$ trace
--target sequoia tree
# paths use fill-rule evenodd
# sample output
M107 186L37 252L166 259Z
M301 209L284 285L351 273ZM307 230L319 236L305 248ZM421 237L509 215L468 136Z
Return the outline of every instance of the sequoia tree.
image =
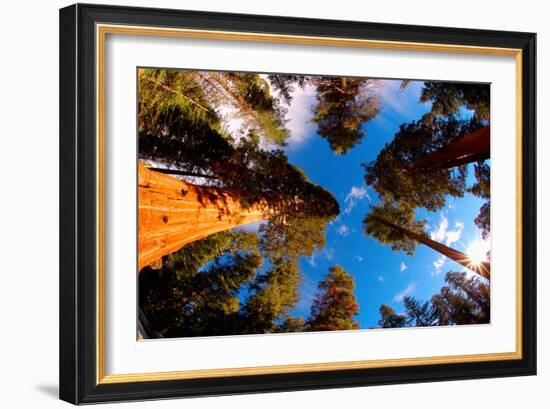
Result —
M412 169L419 170L449 169L454 167L476 162L481 162L490 158L490 126L486 126L471 132L471 133L449 143L439 150L425 156L413 162Z
M218 112L210 107L212 91L204 90L193 74L169 71L161 75L154 70L144 70L140 72L139 139L139 157L164 173L174 173L170 176L140 170L147 178L162 181L161 185L171 186L166 190L153 188L147 180L139 184L144 193L148 191L151 201L140 201L140 212L152 219L153 232L141 227L140 234L147 238L150 246L158 247L159 243L173 251L190 241L218 231L251 221L269 217L269 225L283 233L292 229L292 223L302 224L303 219L312 218L323 220L316 225L323 236L326 223L339 213L338 204L331 193L309 181L301 169L289 164L285 153L279 149L262 149L261 129L252 128L240 138L232 138L223 131ZM241 75L210 79L230 88L238 101L253 107L269 104L265 88L257 78ZM157 264L159 259L152 256L139 266ZM179 216L163 214L180 204ZM184 218L198 215L199 225Z
M273 211L265 204L261 203L245 208L232 196L217 188L197 186L164 174L148 170L139 162L138 167L138 215L139 219L138 238L138 271L147 266L153 266L158 267L162 257L176 251L185 245L215 233L230 229L237 226L270 217Z

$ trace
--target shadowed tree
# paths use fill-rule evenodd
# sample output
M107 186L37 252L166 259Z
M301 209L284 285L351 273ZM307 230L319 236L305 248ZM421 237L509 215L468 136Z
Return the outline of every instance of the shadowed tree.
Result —
M359 328L359 324L355 321L354 316L358 314L359 310L354 293L355 287L353 277L346 272L342 267L337 265L330 268L329 272L319 284L318 287L319 292L313 302L310 318L307 320L306 325L308 331L322 331L345 330L355 329Z
M212 235L202 240L195 242L164 258L160 270L145 269L145 273L140 275L140 308L148 318L152 330L165 337L202 336L302 331L304 325L302 319L290 317L290 311L298 300L298 288L302 275L296 260L274 262L265 273L257 273L263 264L259 248L260 238L257 234L243 231L230 231Z
M378 322L378 326L382 328L398 328L405 327L407 323L405 315L398 314L390 307L388 305L382 304L379 309L380 316L380 320Z
M223 232L193 243L185 247L178 252L164 258L162 268L156 271L146 267L147 271L139 276L139 301L141 310L145 313L152 328L164 337L222 335L238 333L238 316L240 304L238 296L240 289L254 278L257 269L261 267L262 261L257 249L259 239L256 234L243 232Z
M282 150L265 150L260 148L260 137L256 131L251 131L237 141L222 134L219 117L209 106L209 98L187 73L178 71L162 74L145 70L140 72L139 151L141 159L154 163L155 168L163 168L163 173L174 172L181 180L154 172L139 171L145 175L140 181L140 209L149 223L140 224L140 233L148 241L141 247L152 254L139 266L156 265L161 256L205 235L263 218L271 218L270 225L290 230L292 223L302 223L302 219L312 217L324 221L318 227L324 230L324 225L339 213L338 204L332 195L321 187L310 182L300 169L290 164ZM237 76L226 79L231 87L241 87L241 98L250 105L259 104L252 89L258 85L255 78ZM198 211L202 218L198 225L192 221ZM154 252L160 242L167 250ZM170 212L177 206L182 207L176 214L165 214ZM183 93L170 91L175 84ZM147 231L148 225L154 226L153 230Z
M397 206L387 202L372 207L370 212L363 221L364 231L367 236L372 236L379 240L381 243L390 245L393 251L404 251L411 256L416 248L416 244L420 243L425 245L487 279L490 279L490 262L473 263L470 257L467 255L429 238L424 231L425 221L416 221L414 213L412 209L401 204Z
M315 107L312 121L318 125L318 134L329 142L332 151L338 154L344 154L362 140L365 134L363 124L373 119L379 113L379 102L372 90L374 81L369 79L346 77L312 77L312 81L316 88L317 103Z

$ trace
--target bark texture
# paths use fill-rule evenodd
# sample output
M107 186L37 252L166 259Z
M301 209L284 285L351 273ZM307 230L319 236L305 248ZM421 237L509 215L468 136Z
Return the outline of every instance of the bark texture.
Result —
M243 208L236 197L215 188L194 185L169 175L147 169L142 163L138 161L138 272L145 266L160 267L162 257L178 250L187 244L213 234L255 221L269 218L271 214L267 206L257 205L247 208Z

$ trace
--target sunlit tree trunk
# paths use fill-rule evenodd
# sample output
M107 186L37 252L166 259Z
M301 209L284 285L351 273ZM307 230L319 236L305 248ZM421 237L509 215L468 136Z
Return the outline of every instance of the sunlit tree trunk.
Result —
M416 161L412 165L413 169L446 169L490 158L490 126L486 126L471 133L455 141L450 143L440 150L432 153Z
M267 206L256 205L246 209L241 206L238 199L225 192L214 188L197 186L171 176L148 169L138 161L138 267L140 272L144 266L161 267L161 258L178 250L185 245L215 233L223 231L255 221L269 218L272 214Z
M424 235L412 231L397 225L379 217L372 217L386 226L399 231L408 237L429 247L452 260L460 264L490 281L490 263L488 262L472 263L471 259L468 255L431 239Z

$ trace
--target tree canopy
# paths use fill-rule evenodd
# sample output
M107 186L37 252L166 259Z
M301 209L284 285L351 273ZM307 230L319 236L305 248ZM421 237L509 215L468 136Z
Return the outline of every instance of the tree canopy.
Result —
M314 108L314 116L312 120L318 127L317 131L320 136L327 140L332 150L337 154L345 154L365 136L364 123L373 119L379 112L379 102L371 88L372 80L362 78L344 77L316 77L315 80L317 104Z
M278 92L285 103L290 104L293 98L293 93L298 87L303 89L308 85L312 86L315 90L316 103L313 108L313 115L312 122L317 125L317 133L328 142L332 151L338 155L345 154L362 140L366 133L363 125L372 120L379 114L381 107L379 97L376 92L378 81L367 78L345 77L313 76L272 74L268 77L272 87Z
M389 200L405 204L410 208L422 207L432 211L438 210L445 205L447 196L462 197L467 189L466 181L467 173L467 166L461 166L450 169L415 170L412 166L414 162L428 154L441 149L449 143L462 137L479 128L481 124L476 120L463 120L453 116L442 118L429 115L423 116L420 120L401 125L393 140L387 144L378 155L375 161L363 165L365 172L365 181L385 200Z
M485 121L489 121L490 117L490 84L468 83L437 82L425 81L420 96L420 102L432 102L431 112L435 115L442 116L454 115L459 114L461 107L474 111L474 116L478 119Z
M299 299L298 287L303 277L296 258L280 259L270 262L269 268L264 272L258 271L263 267L259 248L260 238L257 234L243 231L229 231L213 235L184 247L177 252L163 258L162 266L158 271L146 267L144 273L140 274L139 299L140 307L147 317L151 328L165 337L198 336L284 332L341 330L359 328L353 317L359 312L354 293L353 279L341 266L334 266L319 284L319 292L311 307L311 315L307 321L290 315Z
M257 249L259 239L255 233L229 231L209 236L202 240L189 244L177 252L163 258L162 268L154 271L148 267L139 276L139 303L153 329L165 337L220 335L238 333L236 326L240 321L238 317L240 308L239 293L243 285L251 281L262 264L262 259Z
M432 103L431 111L418 120L402 124L391 142L387 143L374 161L364 164L366 183L378 193L382 203L372 210L373 217L385 209L386 220L392 221L397 210L403 214L397 225L414 231L414 213L416 208L424 208L431 212L442 209L449 197L462 197L469 192L487 201L482 206L475 222L482 232L483 239L490 235L490 164L484 159L488 157L488 136L490 89L488 84L473 84L434 82L423 83L419 102ZM414 247L410 240L400 240L404 232L376 223L376 219L367 215L364 222L366 235L372 235L385 243L391 242L393 250L406 250L410 255ZM449 165L426 168L417 164L444 152L448 157L451 153L450 146L461 145L460 157L448 161ZM477 148L475 136L482 131L485 137L483 147L485 154L476 151L469 155L464 149ZM475 184L468 186L467 182L469 163L476 161L474 167ZM463 108L474 112L470 119L463 119ZM404 81L401 88L405 88L410 82Z

